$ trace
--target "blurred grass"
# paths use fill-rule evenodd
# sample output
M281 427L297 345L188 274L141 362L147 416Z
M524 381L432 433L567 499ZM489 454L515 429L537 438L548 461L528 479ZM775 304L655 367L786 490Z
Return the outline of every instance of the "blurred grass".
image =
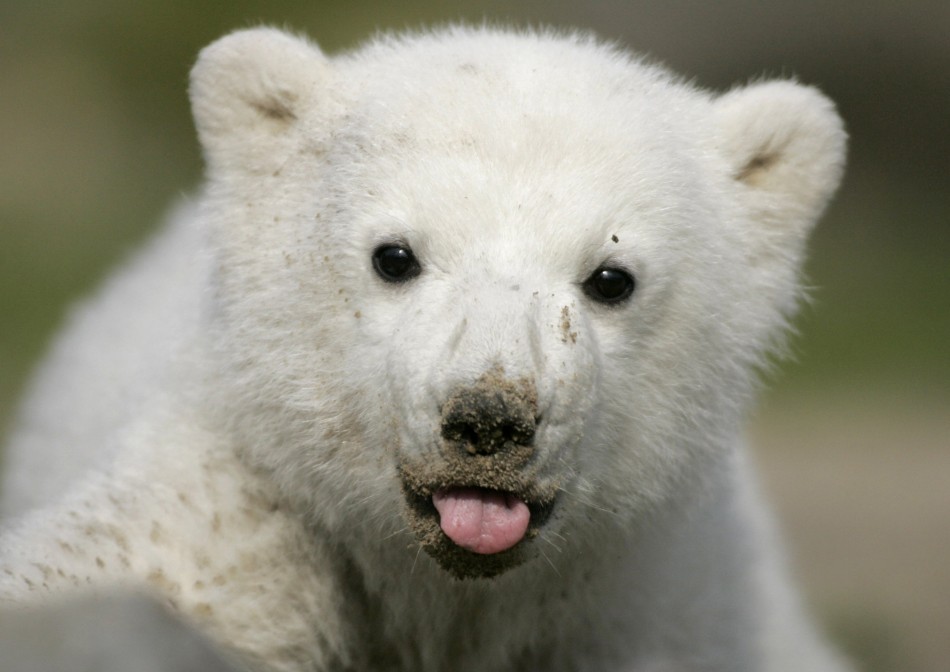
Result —
M808 270L812 300L803 310L791 358L771 386L756 424L764 467L776 483L780 507L803 559L803 572L824 611L873 671L923 672L950 658L950 648L926 621L935 614L907 603L929 604L935 590L950 604L950 570L931 571L929 585L913 581L876 546L858 559L860 573L839 568L850 558L846 531L860 527L867 538L898 539L907 528L920 532L909 547L927 548L926 539L946 540L950 508L939 484L950 486L950 469L939 457L950 452L950 433L943 418L950 399L950 140L945 121L950 117L950 4L935 0L857 6L849 2L655 3L597 0L589 3L414 0L406 3L283 0L222 3L145 0L134 5L108 0L34 2L7 0L0 8L0 427L9 420L28 374L72 301L85 294L153 229L170 202L199 183L201 163L187 105L187 73L199 48L230 29L265 22L307 31L329 52L351 47L377 29L416 26L423 22L481 18L585 27L647 51L703 84L721 88L761 73L792 74L821 86L839 105L852 134L851 161L845 185L814 236ZM865 484L877 482L879 475L920 504L894 520ZM861 475L851 491L856 503L840 495L850 473ZM890 444L878 446L879 461L865 449L877 438ZM815 531L832 522L839 527L816 539ZM911 597L900 599L895 587L906 583ZM805 506L826 500L826 510ZM927 506L938 510L923 522Z

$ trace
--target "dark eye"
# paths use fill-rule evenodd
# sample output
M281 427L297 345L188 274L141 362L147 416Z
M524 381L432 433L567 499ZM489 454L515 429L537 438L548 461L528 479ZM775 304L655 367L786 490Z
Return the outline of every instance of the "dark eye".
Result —
M623 270L609 267L600 267L590 275L583 285L584 292L592 299L599 302L610 304L622 302L631 296L635 287L635 281L632 275Z
M372 258L373 266L379 276L384 280L391 283L401 283L409 280L419 275L421 271L421 267L409 247L401 244L387 244L379 246L374 252Z

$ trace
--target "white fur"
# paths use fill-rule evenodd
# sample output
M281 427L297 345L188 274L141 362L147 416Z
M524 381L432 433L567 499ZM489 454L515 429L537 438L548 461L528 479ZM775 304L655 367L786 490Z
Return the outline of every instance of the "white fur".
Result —
M844 669L801 614L739 436L755 388L755 372L778 342L797 303L804 240L840 180L846 138L832 104L814 90L789 82L760 82L716 97L586 36L457 28L380 40L331 60L305 40L266 28L235 33L204 49L192 74L192 105L208 165L208 181L196 204L183 206L160 237L76 314L36 382L10 446L3 507L18 513L0 543L0 599L28 604L73 589L147 584L219 642L259 669L824 671ZM493 578L458 581L423 552L407 526L397 464L439 462L440 407L453 390L500 366L508 377L532 379L538 390L535 478L561 487L554 513L532 544L536 557ZM633 271L638 285L630 302L608 307L586 297L580 285L605 260ZM395 239L412 246L423 275L398 287L381 281L370 263L375 246Z

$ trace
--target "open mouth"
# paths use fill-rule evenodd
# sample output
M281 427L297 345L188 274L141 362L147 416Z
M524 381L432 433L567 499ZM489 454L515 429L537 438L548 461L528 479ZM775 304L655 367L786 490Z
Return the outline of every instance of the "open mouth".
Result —
M424 550L446 570L458 578L483 578L495 576L522 563L535 554L530 540L536 537L550 515L554 505L556 488L507 490L472 485L418 484L404 477L403 481L408 507L408 520Z

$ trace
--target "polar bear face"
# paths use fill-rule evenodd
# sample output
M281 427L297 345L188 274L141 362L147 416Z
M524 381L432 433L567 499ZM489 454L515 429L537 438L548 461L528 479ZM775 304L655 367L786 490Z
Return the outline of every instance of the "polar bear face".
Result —
M223 414L252 462L269 470L302 510L319 510L322 525L345 527L371 544L407 529L444 569L459 577L493 576L534 556L539 536L583 543L593 513L610 512L599 526L628 525L680 489L696 486L730 450L753 387L754 370L777 339L797 300L799 267L805 236L839 181L845 135L830 104L814 90L783 82L759 84L716 97L681 84L664 72L587 39L460 30L378 43L330 61L312 44L269 29L232 34L205 50L193 73L192 101L209 168L205 207L216 280L211 316Z

